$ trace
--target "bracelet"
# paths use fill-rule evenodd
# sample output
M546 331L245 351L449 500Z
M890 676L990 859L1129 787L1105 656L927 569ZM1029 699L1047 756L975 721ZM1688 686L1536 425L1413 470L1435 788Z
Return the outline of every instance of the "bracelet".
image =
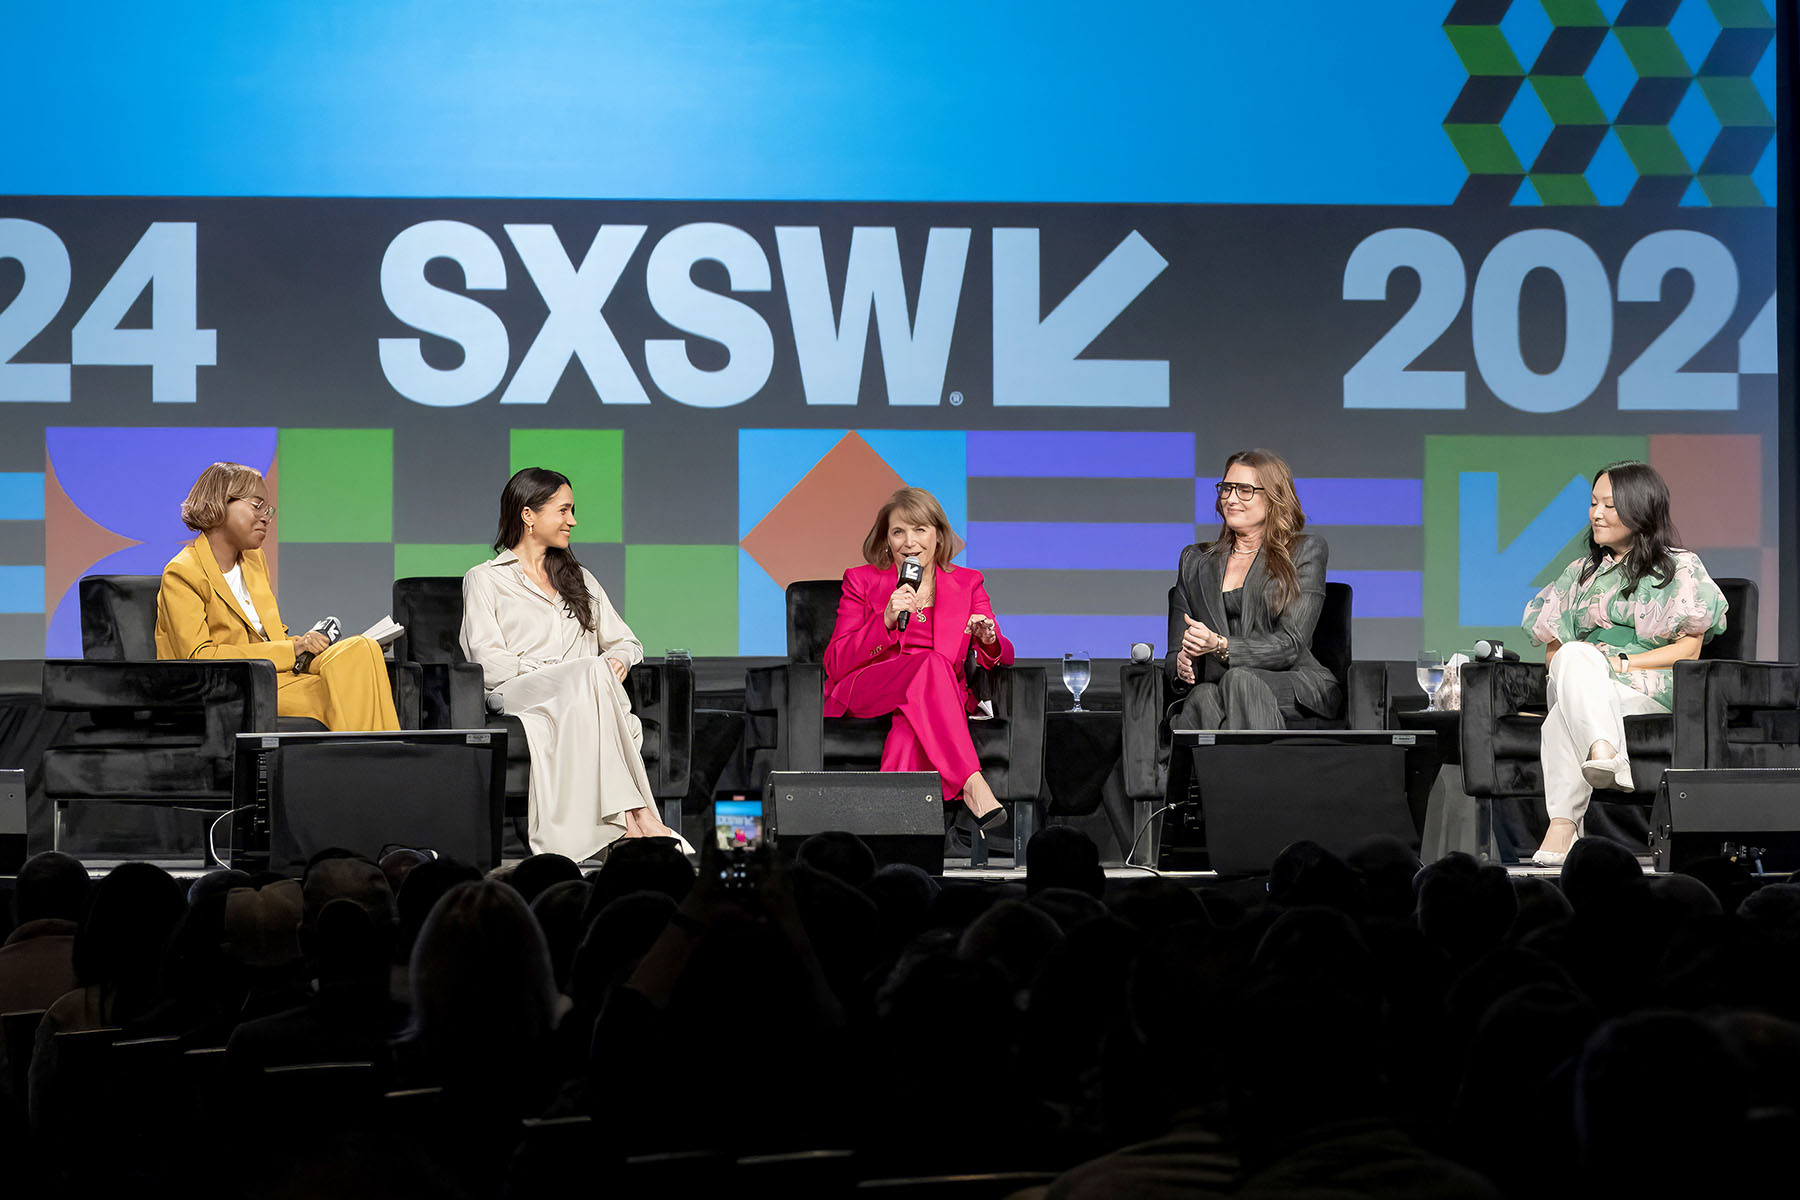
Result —
M1228 639L1222 637L1220 646L1217 652L1219 657L1222 662L1229 660L1229 644Z

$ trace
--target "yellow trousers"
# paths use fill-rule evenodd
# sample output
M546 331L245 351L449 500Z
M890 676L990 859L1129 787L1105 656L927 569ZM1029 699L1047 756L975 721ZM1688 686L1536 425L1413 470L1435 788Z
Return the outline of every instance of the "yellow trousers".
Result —
M373 640L360 636L345 637L312 660L305 674L278 673L278 715L318 719L334 732L392 730L399 729L386 663L381 649Z

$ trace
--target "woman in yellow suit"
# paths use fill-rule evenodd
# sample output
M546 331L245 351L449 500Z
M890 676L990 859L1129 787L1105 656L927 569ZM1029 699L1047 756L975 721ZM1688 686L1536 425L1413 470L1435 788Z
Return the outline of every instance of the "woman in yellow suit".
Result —
M294 638L281 619L270 584L262 548L275 514L259 471L237 463L214 463L201 474L181 508L183 523L200 534L165 566L158 597L156 640L158 658L260 658L272 661L278 672L278 715L318 719L333 731L395 730L399 727L382 650L373 640L355 635L329 645L322 634L310 631ZM294 673L296 657L304 652L315 655L302 673Z

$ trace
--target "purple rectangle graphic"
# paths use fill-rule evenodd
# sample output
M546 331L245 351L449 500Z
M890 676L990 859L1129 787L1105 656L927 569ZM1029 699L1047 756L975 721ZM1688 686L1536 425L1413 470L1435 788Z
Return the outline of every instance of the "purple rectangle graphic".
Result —
M1422 480L1395 478L1313 478L1296 479L1296 490L1309 525L1415 526L1422 523Z
M1387 478L1296 478L1294 487L1309 526L1416 526L1422 523L1422 480ZM1195 520L1202 525L1218 520L1215 504L1217 480L1209 477L1195 479Z
M1195 438L1188 433L1063 431L970 431L967 435L967 473L970 477L1057 478L1187 478L1194 472Z
M1019 658L1059 659L1065 652L1084 651L1092 658L1124 659L1129 657L1131 644L1141 641L1150 643L1159 657L1165 649L1161 644L1167 633L1167 614L1126 615L1013 614L1002 612L997 614L1001 629L1012 642ZM1052 707L1057 707L1057 694L1061 687L1060 679L1053 668L1050 681Z
M1181 550L1194 541L1192 524L1126 523L987 522L972 521L966 526L967 562L980 569L1157 570L1174 572Z
M1353 588L1352 611L1354 618L1418 618L1422 616L1422 572L1399 570L1328 570L1327 576L1330 581L1346 583Z

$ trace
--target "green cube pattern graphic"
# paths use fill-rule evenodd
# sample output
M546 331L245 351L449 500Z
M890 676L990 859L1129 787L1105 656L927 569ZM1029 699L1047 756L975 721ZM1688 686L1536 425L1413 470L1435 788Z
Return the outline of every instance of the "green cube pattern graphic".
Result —
M1492 203L1771 206L1775 203L1771 98L1774 24L1765 0L1683 0L1668 4L1624 4L1612 23L1593 0L1453 0L1442 26L1469 79L1442 123L1447 137L1470 175L1459 199Z

